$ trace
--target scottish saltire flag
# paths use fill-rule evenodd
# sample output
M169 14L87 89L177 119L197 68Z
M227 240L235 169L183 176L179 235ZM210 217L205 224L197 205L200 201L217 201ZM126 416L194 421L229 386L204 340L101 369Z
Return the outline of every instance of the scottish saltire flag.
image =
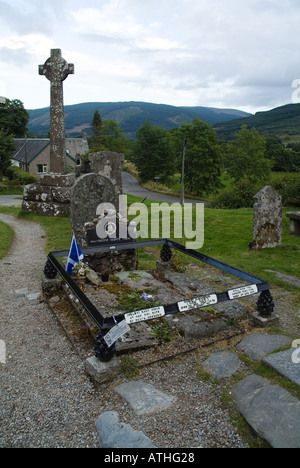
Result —
M84 256L81 251L76 241L74 233L73 236L67 262L66 269L67 273L71 276L73 268L75 264L83 260Z

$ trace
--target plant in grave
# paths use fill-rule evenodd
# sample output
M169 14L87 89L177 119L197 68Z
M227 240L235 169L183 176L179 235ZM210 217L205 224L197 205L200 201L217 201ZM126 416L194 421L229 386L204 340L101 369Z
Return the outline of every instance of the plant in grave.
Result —
M174 334L172 329L168 322L164 319L161 323L151 328L151 335L155 336L157 338L162 342L167 342L171 341L176 338L175 334Z
M145 296L139 292L135 291L132 292L128 293L127 293L118 298L120 306L121 306L123 310L128 311L133 311L141 309L144 309L153 307L157 305L155 303L145 299Z
M121 370L124 376L128 378L129 379L136 377L139 373L138 366L138 362L134 360L134 359L127 355L120 357L121 362L122 366Z

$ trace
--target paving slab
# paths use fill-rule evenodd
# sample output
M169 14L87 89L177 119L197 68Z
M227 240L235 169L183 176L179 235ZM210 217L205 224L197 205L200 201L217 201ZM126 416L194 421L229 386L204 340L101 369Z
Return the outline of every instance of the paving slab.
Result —
M255 361L261 360L265 356L275 351L275 350L288 345L292 343L293 339L284 335L276 334L272 335L266 334L249 334L237 345L237 349L245 352L249 357Z
M144 433L140 431L134 431L130 425L120 422L118 413L113 411L103 413L97 420L96 424L102 448L157 448L152 443L150 439L146 437Z
M130 404L134 411L139 415L147 414L160 409L165 409L169 407L172 403L173 399L172 397L159 391L152 385L146 383L142 381L132 381L127 383L121 384L113 389L124 398L126 402Z
M274 448L300 448L300 401L294 397L287 391L277 385L273 385L267 380L255 374L253 374L246 377L233 387L232 392L237 408L257 434L268 442Z
M201 366L214 377L218 379L222 379L228 377L232 375L239 369L241 362L237 356L233 353L224 351L226 352L222 352L212 353L209 358L202 362Z
M283 376L300 386L300 363L293 363L293 355L295 352L295 348L293 348L273 354L267 356L262 359L262 363L270 367Z
M300 279L296 277L272 270L267 269L264 271L268 272L275 273L279 279L288 284L296 286L300 288Z

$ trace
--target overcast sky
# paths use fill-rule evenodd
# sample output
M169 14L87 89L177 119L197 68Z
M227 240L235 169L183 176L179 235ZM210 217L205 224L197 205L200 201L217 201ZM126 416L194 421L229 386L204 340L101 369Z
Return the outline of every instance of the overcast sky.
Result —
M49 106L50 100L50 82L38 73L38 65L44 63L50 55L50 49L61 48L64 59L75 65L75 75L70 75L64 83L64 103L71 104L94 101L142 101L169 104L177 106L203 106L240 109L251 112L266 110L292 102L300 102L300 0L74 0L0 0L0 95L12 99L20 99L28 110Z

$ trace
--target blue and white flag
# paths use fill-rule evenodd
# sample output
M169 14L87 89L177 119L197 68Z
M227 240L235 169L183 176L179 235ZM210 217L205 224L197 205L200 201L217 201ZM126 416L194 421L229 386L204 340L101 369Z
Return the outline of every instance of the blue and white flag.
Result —
M73 236L67 262L66 269L67 272L70 276L72 273L72 271L75 265L84 259L84 256L81 251L76 241L74 233Z

